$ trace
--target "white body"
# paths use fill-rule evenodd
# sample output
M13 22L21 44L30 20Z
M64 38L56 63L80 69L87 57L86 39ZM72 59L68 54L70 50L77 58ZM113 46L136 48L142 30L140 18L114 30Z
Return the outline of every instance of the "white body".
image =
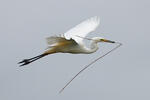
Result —
M100 22L100 18L98 17L93 17L89 19L85 21L84 21L78 25L71 29L65 33L60 35L61 36L56 36L48 37L47 40L48 45L49 43L50 49L47 51L45 52L50 52L54 50L57 52L68 53L75 53L73 54L82 53L86 54L88 53L92 53L99 49L98 48L97 42L100 42L101 37L97 37L90 40L92 40L90 48L88 48L84 45L83 40L86 36L89 33L95 30L98 26Z

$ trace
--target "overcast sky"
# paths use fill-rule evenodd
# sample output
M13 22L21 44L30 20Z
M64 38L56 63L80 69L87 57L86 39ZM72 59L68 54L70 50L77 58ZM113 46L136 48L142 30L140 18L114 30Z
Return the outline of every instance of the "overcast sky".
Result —
M150 100L150 53L149 55L150 47L150 4L149 0L4 0L0 2L0 44L1 48L0 57L0 100ZM18 67L17 63L23 59L32 57L43 53L47 45L45 41L46 37L63 33L78 24L82 21L96 15L100 17L101 19L100 25L95 32L92 32L88 37L98 36L123 43L123 46L104 58L92 65L92 67L80 74L66 89L62 94L58 94L59 90L85 65L97 57L108 51L116 45L110 44L99 44L99 50L92 54L76 54L78 55L70 54L61 54L61 53L50 55L24 67Z

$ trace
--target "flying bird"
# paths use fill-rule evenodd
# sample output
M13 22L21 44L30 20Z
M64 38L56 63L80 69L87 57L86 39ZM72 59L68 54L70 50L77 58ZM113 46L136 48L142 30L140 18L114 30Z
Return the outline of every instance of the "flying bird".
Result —
M100 18L96 16L91 18L90 18L82 22L78 25L77 25L65 33L61 34L58 36L53 36L46 38L46 39L48 46L47 50L43 53L42 54L35 57L29 59L25 59L20 62L19 61L20 66L28 65L29 64L45 56L56 53L64 53L81 54L88 54L93 53L97 51L99 47L98 48L98 43L104 42L109 43L115 43L119 44L119 45L112 49L108 52L94 60L90 63L88 64L75 75L60 91L60 93L74 80L77 76L91 65L100 59L107 55L111 52L113 51L122 45L121 43L113 41L100 37L87 38L86 36L93 31L99 26L100 22ZM85 39L90 40L91 42L90 47L85 46L84 42L82 41Z
M87 38L86 37L87 34L95 30L98 26L100 22L100 18L96 16L82 22L78 25L71 29L65 33L58 36L53 36L46 38L46 39L48 46L47 50L42 54L35 57L29 59L25 59L20 62L19 61L20 66L28 65L29 64L45 56L55 53L64 53L81 54L88 54L96 52L98 49L98 43L101 42L116 43L113 41L111 41L101 37L95 37L91 39ZM91 44L89 48L85 46L84 42L82 41L85 39L91 40Z

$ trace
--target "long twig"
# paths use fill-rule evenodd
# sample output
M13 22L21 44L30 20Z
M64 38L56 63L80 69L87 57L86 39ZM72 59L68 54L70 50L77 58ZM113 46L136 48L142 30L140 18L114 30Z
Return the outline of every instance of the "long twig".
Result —
M109 51L103 55L94 60L90 63L87 65L81 70L68 82L59 92L60 93L74 80L78 75L86 69L89 68L90 64L91 65L100 59L107 55L121 46L122 44L118 42L114 42L118 44L117 46Z

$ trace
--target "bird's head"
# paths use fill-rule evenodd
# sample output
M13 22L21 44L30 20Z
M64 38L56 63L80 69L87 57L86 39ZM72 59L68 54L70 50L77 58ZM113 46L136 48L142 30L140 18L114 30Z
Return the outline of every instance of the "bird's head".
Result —
M115 43L115 41L113 41L100 37L95 37L91 39L96 42L104 42L111 43Z

